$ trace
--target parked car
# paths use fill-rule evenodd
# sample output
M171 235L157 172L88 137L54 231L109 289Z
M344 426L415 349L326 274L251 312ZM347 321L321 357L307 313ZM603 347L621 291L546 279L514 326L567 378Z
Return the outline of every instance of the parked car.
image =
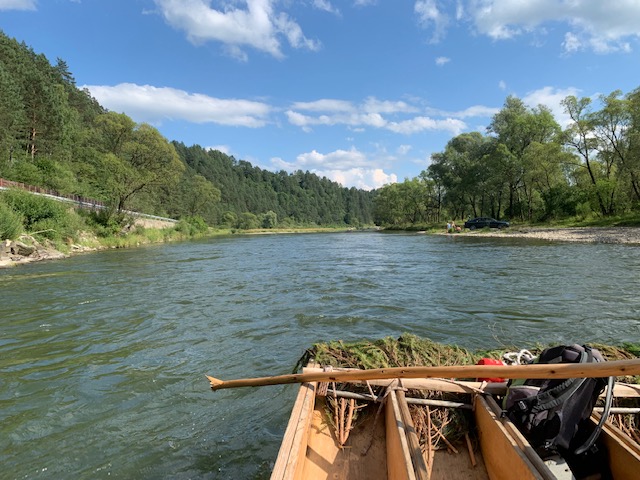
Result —
M464 225L465 229L470 229L485 228L485 227L502 229L510 226L509 222L496 220L496 219L488 217L479 217L473 219L467 220Z

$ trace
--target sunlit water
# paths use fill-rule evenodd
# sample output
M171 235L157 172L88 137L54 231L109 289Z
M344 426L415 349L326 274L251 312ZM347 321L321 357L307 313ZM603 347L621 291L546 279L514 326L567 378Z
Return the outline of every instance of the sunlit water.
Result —
M640 248L629 246L570 244L409 234L354 233L238 237L89 254L60 261L28 265L0 271L0 478L46 478L57 479L144 478L268 478L296 391L295 385L210 392L205 373L226 379L289 373L305 350L317 341L375 339L407 332L471 348L556 342L640 342Z

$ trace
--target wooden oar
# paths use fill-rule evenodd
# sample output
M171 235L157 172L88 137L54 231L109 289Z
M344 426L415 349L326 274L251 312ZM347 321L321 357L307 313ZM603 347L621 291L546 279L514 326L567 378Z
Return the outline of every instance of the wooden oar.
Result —
M212 390L231 388L312 382L332 382L397 378L492 378L496 377L509 378L579 378L590 377L594 378L629 375L640 375L640 358L635 359L583 364L537 364L510 366L488 365L441 366L421 367L401 367L365 370L315 372L243 379L224 381L208 376Z

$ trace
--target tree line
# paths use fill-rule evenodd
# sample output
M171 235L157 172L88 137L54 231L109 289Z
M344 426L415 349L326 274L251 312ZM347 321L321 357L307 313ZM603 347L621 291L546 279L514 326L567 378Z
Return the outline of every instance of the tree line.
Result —
M384 187L378 192L375 211L376 219L381 224L394 227L440 222L444 217L459 218L486 216L529 222L541 222L572 217L606 217L640 211L640 88L626 94L616 91L598 98L598 109L591 98L568 96L561 102L569 122L562 128L547 106L528 107L518 97L508 96L500 112L494 115L485 133L475 132L461 134L451 139L443 151L433 154L431 164L416 178Z
M44 55L0 32L0 177L53 190L65 195L76 195L101 201L110 207L104 221L113 221L124 209L177 218L198 218L212 226L223 225L233 228L273 227L277 225L317 225L356 226L373 224L373 193L345 187L309 172L269 172L220 152L167 140L151 125L135 122L125 114L107 111L88 92L78 88L66 62L59 58L53 66Z

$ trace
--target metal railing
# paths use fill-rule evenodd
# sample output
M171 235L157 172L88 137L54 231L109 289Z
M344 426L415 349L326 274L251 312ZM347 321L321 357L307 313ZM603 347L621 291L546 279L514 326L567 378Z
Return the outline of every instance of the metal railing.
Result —
M98 210L107 208L104 202L76 195L64 195L54 190L44 188L4 179L0 177L0 190L11 188L16 188L30 192L34 194L48 197L58 201L68 202L84 208L94 209ZM140 217L175 223L177 223L177 220L168 218L126 210L124 213Z

